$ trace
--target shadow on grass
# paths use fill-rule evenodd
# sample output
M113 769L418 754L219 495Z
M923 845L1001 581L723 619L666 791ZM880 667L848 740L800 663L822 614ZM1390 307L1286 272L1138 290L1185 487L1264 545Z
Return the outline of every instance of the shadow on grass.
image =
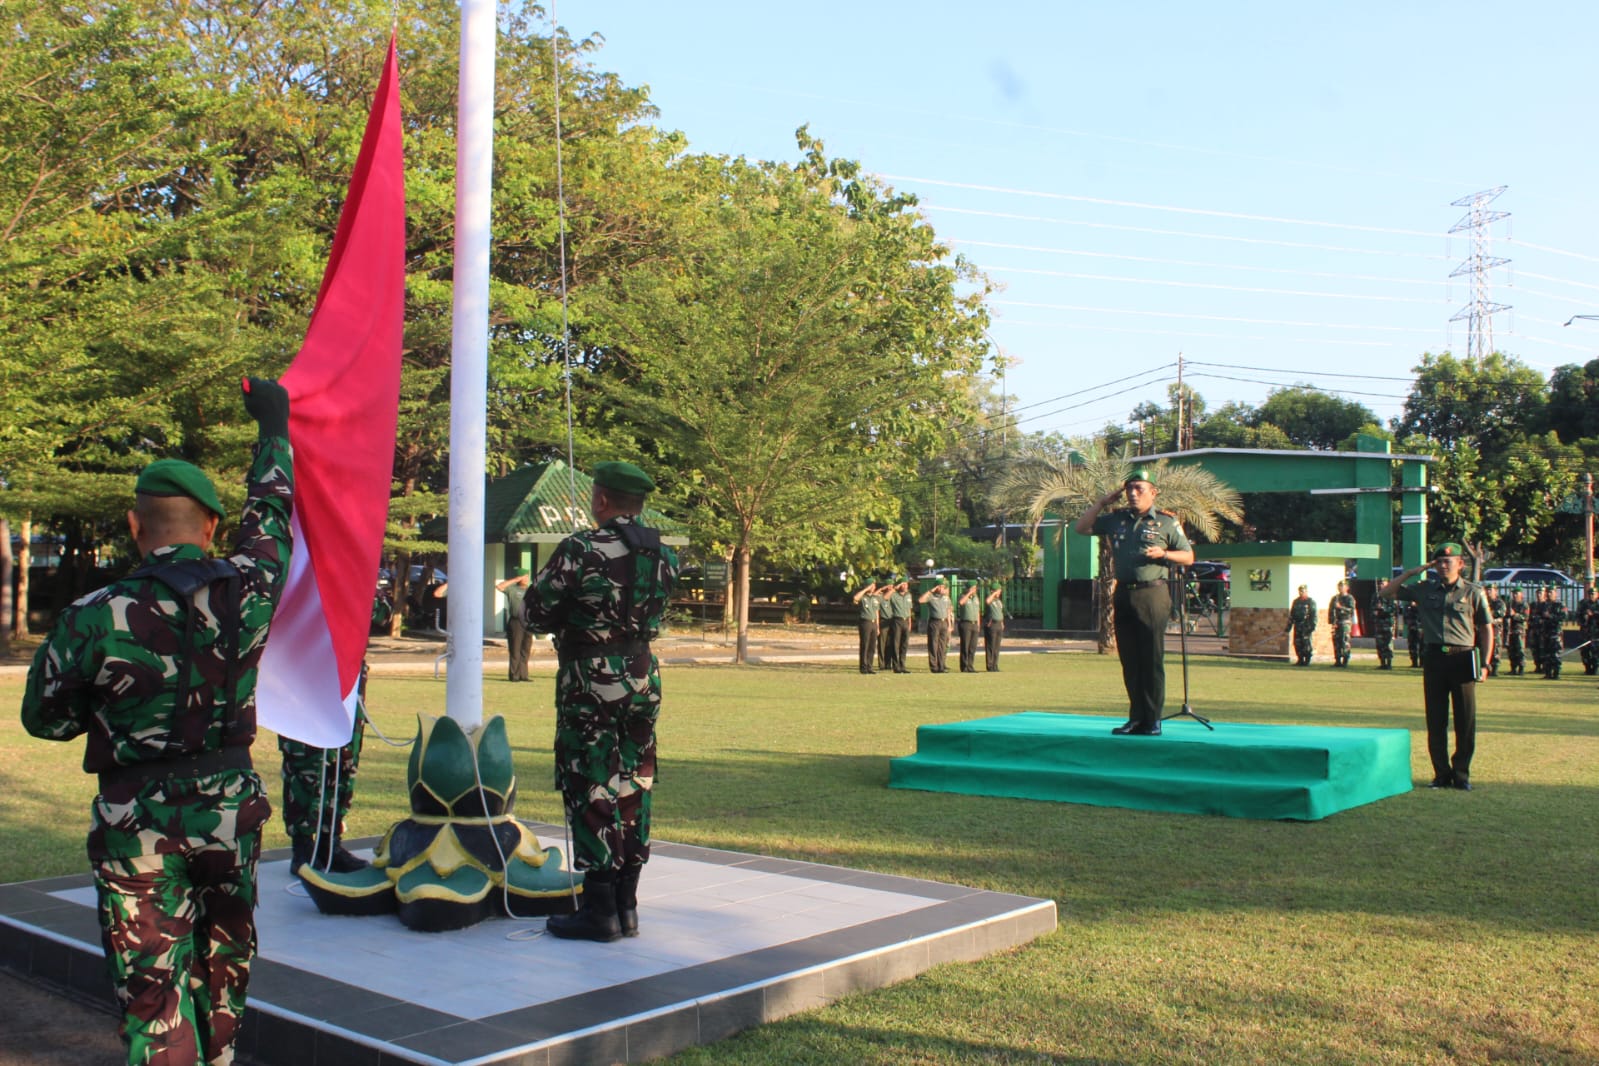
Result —
M888 760L877 757L743 751L671 762L657 796L655 821L658 838L874 870L1058 900L1072 921L1123 918L1130 910L1340 912L1477 922L1525 931L1599 930L1589 892L1599 876L1599 861L1588 844L1599 831L1599 787L1497 784L1468 793L1419 790L1311 823L1253 821L1083 805L888 789Z

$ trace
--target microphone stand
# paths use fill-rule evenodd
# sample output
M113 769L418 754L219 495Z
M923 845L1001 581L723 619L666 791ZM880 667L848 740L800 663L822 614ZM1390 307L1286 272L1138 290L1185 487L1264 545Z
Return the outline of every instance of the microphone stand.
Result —
M1194 719L1208 730L1215 731L1209 719L1196 713L1189 702L1189 684L1188 657L1186 645L1187 623L1187 594L1186 567L1174 566L1168 570L1168 588L1175 579L1179 582L1179 629L1182 669L1183 693L1183 703L1179 711L1163 716L1162 721L1167 721L1180 717L1188 717Z

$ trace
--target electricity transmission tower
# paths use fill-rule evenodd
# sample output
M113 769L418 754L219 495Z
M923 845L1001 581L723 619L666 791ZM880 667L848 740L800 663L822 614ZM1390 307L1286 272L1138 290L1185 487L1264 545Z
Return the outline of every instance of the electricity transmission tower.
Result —
M1480 363L1493 352L1492 315L1497 312L1511 309L1509 305L1492 302L1489 298L1487 273L1490 269L1509 263L1510 259L1488 255L1489 227L1493 222L1509 217L1509 212L1487 210L1487 205L1505 191L1508 186L1499 186L1452 201L1452 206L1469 208L1467 214L1449 230L1450 234L1471 231L1472 255L1450 274L1451 278L1469 274L1471 278L1471 302L1451 317L1450 322L1469 320L1467 355L1471 362Z

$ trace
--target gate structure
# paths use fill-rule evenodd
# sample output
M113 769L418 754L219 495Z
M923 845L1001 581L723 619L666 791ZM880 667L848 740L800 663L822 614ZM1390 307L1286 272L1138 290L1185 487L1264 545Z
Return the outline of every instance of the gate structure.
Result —
M1435 460L1430 455L1392 454L1389 440L1360 434L1354 451L1282 450L1226 448L1197 449L1137 456L1134 463L1165 460L1172 465L1199 465L1241 493L1300 492L1315 495L1355 495L1355 543L1376 546L1376 557L1358 559L1358 578L1385 582L1396 565L1408 568L1421 565L1426 556L1427 465ZM1065 534L1058 544L1047 537L1044 564L1045 590L1059 590L1059 594L1045 596L1044 628L1088 628L1074 623L1092 616L1086 605L1092 579L1097 575L1097 556L1092 538L1077 535L1070 525L1075 516L1065 516ZM1394 497L1400 501L1401 534L1397 560L1392 529Z

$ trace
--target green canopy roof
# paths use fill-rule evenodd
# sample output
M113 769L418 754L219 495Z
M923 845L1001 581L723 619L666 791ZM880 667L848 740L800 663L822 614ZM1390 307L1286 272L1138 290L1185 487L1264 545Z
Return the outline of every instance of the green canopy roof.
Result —
M488 481L485 488L484 543L557 543L575 530L592 526L589 505L593 479L558 459L541 464L523 466L500 478ZM687 527L646 506L642 516L645 524L660 530L668 544L687 544ZM447 519L441 516L424 524L423 537L447 541Z

